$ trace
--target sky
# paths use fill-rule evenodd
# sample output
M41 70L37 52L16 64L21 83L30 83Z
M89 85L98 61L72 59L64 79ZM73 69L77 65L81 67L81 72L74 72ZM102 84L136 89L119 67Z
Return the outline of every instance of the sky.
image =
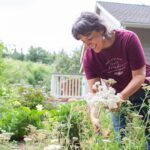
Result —
M51 52L58 52L63 49L68 53L69 53L75 49L80 47L82 43L76 40L72 37L71 30L72 25L76 19L82 11L94 11L95 5L95 0L0 0L0 17L1 21L0 26L0 41L7 45L8 48L12 48L16 47L19 52L22 49L25 54L30 46L38 47L39 46ZM121 0L121 2L137 3L150 4L149 0ZM112 1L118 1L116 0L109 0ZM105 1L110 1L108 0L102 0Z

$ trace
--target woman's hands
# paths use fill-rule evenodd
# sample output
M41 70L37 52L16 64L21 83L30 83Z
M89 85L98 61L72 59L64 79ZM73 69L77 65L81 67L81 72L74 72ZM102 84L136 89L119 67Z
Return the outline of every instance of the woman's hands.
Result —
M119 93L117 94L118 98L118 102L116 103L117 105L117 107L113 109L108 109L112 112L114 112L118 111L122 104L122 103L126 101L127 100L124 100L122 95Z
M92 126L93 124L94 130L97 134L98 133L100 132L101 126L98 118L91 118Z
M90 118L95 132L98 133L100 132L100 127L101 129L99 118L99 114L100 116L98 108L94 105L91 105L89 106L90 110Z

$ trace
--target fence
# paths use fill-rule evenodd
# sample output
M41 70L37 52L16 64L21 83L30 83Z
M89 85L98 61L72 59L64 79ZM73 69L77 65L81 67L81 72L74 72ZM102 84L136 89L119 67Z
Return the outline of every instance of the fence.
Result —
M82 98L85 93L85 89L88 89L85 86L85 79L83 75L67 75L57 74L53 74L51 80L51 95L58 98L72 98L70 97L77 98Z

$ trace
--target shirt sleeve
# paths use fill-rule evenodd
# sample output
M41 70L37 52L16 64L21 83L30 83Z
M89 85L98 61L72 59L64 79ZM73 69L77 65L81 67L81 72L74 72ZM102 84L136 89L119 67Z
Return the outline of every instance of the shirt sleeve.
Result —
M146 65L146 61L145 57L144 50L140 41L138 37L134 32L129 39L127 49L127 55L130 66L132 70L134 70L139 69L145 65Z
M93 79L98 77L98 76L95 71L94 69L95 67L92 61L91 55L90 54L85 52L83 59L83 69L85 73L85 75L87 79L88 80Z

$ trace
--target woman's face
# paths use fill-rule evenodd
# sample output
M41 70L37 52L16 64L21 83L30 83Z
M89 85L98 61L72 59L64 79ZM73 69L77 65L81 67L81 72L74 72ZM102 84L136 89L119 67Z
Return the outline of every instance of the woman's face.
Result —
M79 35L80 40L84 43L86 47L93 49L96 53L100 52L103 48L104 44L104 41L102 37L102 33L100 32L95 31L91 32L88 36L86 35L87 36L83 35Z

